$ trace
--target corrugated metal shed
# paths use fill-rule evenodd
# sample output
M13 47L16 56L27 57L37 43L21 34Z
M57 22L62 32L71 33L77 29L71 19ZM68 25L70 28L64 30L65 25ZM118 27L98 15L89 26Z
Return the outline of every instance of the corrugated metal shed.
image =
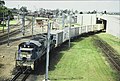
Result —
M103 16L98 16L98 17L103 19L107 21L106 32L110 34L119 38L120 38L120 16L118 15L101 15Z

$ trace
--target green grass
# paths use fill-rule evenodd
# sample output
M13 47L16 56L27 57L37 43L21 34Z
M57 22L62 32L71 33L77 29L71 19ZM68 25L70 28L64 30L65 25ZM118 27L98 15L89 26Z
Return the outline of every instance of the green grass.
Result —
M116 37L109 34L103 33L99 34L98 35L98 36L108 43L111 47L113 47L120 55L120 39L116 38Z
M10 23L10 25L14 25L18 23L18 21L16 20L11 20Z
M80 24L76 23L71 25L74 25L74 27L80 27Z
M0 30L3 30L3 24L0 24ZM4 29L8 29L7 28L4 24Z
M54 57L50 63L50 69L49 74L50 80L55 81L117 81L115 80L117 76L117 75L115 71L113 71L103 56L103 55L93 44L91 39L93 38L89 37L82 40L80 39L78 39L74 42L71 43L72 45L73 46L69 49L61 51L55 56L57 57Z
M19 22L16 20L11 20L10 23L10 25L15 25ZM3 26L4 25L0 24L0 30L3 30ZM7 28L5 24L4 27L5 31Z

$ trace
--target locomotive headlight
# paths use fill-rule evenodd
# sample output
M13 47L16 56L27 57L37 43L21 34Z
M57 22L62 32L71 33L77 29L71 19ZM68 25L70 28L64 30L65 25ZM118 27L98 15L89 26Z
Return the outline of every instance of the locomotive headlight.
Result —
M26 45L23 46L26 47Z

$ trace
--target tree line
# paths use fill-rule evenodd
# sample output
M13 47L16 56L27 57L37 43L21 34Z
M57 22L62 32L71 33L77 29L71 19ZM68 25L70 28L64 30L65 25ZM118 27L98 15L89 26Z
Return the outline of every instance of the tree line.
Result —
M12 18L13 20L13 16L11 10L5 6L5 1L1 0L0 1L0 25L1 23L1 22L7 20L9 18L7 18L9 14L11 20Z

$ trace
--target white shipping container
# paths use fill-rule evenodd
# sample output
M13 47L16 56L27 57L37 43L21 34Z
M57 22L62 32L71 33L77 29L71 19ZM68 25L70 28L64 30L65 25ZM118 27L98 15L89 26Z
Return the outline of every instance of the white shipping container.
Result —
M75 27L71 27L70 33L70 37L74 37L75 35Z
M75 30L75 35L78 36L79 34L79 27L76 27Z
M53 36L54 41L55 39L55 46L57 46L61 44L62 42L63 44L63 31L61 30L52 30L51 33Z
M67 27L63 29L63 42L64 42L69 39L69 27Z
M82 26L81 29L81 33L86 33L86 26Z

